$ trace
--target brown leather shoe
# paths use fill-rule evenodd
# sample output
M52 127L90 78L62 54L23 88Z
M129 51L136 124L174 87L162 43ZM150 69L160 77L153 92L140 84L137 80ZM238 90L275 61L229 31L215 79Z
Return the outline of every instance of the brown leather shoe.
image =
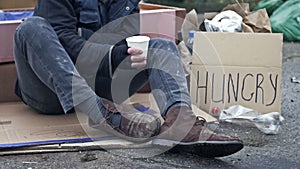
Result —
M151 137L155 136L159 133L161 125L160 118L152 114L140 112L131 106L120 105L116 105L108 100L102 98L102 103L107 110L104 116L102 121L98 124L94 124L90 118L89 121L89 126L99 130L103 130L108 133L109 133L126 140L136 142L145 142L150 141ZM118 112L121 116L120 126L112 126L112 115Z
M171 151L178 152L186 152L194 154L205 157L220 157L230 155L237 152L243 148L243 142L237 138L223 135L217 134L208 129L207 126L206 120L201 117L197 117L191 110L185 107L176 107L167 113L167 117L160 130L160 134L152 141L153 145L159 146L172 147Z

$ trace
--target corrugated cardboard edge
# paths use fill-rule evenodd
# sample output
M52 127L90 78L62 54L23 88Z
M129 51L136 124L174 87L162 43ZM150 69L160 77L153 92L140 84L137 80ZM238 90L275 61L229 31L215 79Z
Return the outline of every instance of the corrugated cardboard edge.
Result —
M139 8L141 9L148 10L163 9L173 9L186 11L186 9L184 8L170 6L162 5L148 3L142 2L139 3Z
M80 151L97 150L103 150L124 149L143 149L152 148L152 146L151 142L137 144L123 140L108 140L106 141L100 141L81 143L70 143L58 144L46 145L32 146L17 148L15 148L0 150L0 156L9 155L31 154L42 153L47 153L68 152L76 152Z

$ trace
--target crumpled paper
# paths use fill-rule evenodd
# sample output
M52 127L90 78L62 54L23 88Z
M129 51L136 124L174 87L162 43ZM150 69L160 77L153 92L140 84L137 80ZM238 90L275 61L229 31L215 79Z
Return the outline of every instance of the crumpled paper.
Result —
M183 65L184 71L186 75L192 74L191 73L191 68L192 56L190 52L186 46L184 42L185 41L182 41L177 45L179 53L180 54Z
M266 9L261 9L255 12L251 13L245 17L244 16L243 23L243 32L247 32L264 33L271 33L272 31L271 25L268 14L267 13Z
M249 108L244 107L240 105L235 105L223 110L220 115L219 120L223 122L228 122L242 125L245 124L251 124L255 126L262 132L266 134L278 134L280 130L282 122L284 121L284 119L280 114L279 112L271 112L266 114L262 114L259 112Z

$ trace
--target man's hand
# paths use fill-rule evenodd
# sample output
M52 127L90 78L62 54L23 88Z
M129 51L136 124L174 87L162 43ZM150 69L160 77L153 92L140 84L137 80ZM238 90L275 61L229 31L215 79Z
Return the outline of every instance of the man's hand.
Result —
M139 69L144 68L147 64L146 56L143 55L143 51L139 49L133 48L128 48L127 53L128 51L128 54L132 56L130 56L131 66L132 68Z
M112 62L112 67L114 72L116 68L119 67L122 69L132 69L130 68L140 69L145 67L147 63L146 62L146 56L143 55L143 51L139 49L133 48L128 48L127 45L123 44L122 45L116 46L113 48L111 56Z

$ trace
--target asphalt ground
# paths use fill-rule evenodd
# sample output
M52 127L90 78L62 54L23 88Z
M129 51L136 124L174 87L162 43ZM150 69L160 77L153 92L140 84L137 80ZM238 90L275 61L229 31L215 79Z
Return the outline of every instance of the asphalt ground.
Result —
M20 155L0 156L0 168L6 169L13 168L24 168L28 169L41 168L123 168L133 169L144 168L191 168L224 169L231 168L236 169L240 168L289 169L295 169L300 168L300 137L299 133L300 109L300 84L290 82L292 77L300 78L300 43L293 43L285 42L283 48L283 58L282 95L282 114L285 119L283 123L281 131L278 135L267 135L263 134L254 127L243 127L239 125L221 123L220 127L216 131L227 134L239 136L245 143L245 147L239 152L233 155L221 158L210 159L204 158L189 154L183 154L165 153L147 158L137 158L139 154L151 154L152 149L128 149L109 151L96 150L92 151L69 152L55 153L47 153Z

